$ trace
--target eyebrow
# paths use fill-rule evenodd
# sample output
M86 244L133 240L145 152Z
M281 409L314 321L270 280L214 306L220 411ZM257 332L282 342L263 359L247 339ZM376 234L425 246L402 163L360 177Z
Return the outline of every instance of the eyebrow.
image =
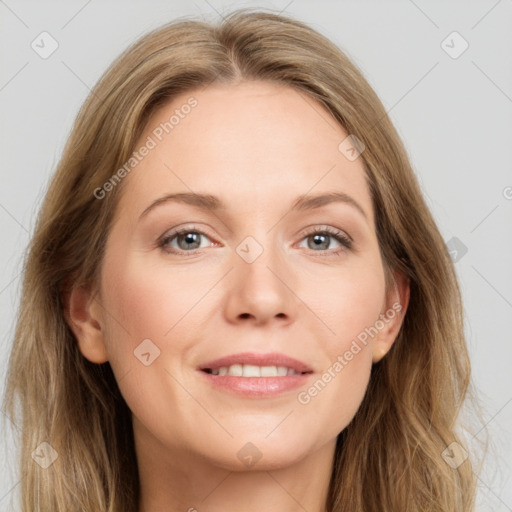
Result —
M205 211L226 211L227 207L218 197L209 194L191 193L178 193L168 194L155 200L143 211L139 218L139 221L151 211L158 206L170 202L176 202L189 205ZM304 211L316 209L332 203L344 203L350 205L360 212L367 221L368 217L365 211L357 201L349 195L343 192L329 192L310 196L306 195L300 196L291 204L291 211Z

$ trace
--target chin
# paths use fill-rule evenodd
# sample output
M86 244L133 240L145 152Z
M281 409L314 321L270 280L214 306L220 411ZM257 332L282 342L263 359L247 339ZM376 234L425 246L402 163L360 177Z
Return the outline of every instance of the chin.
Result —
M245 432L243 436L235 436L227 442L216 442L212 440L208 441L207 451L203 451L202 456L209 460L211 464L229 471L239 472L244 471L264 471L280 469L293 465L315 451L315 447L309 443L310 437L305 433L299 436L296 431L294 437L279 435L276 431L266 439L260 432L252 434ZM216 448L212 452L212 447Z

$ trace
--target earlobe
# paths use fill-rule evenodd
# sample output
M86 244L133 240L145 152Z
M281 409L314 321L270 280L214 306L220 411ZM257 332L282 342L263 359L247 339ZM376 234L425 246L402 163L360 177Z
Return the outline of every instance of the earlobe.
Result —
M372 361L375 363L379 361L388 353L396 339L402 325L409 302L410 292L410 285L409 278L401 271L396 271L394 274L395 283L393 288L386 297L385 304L380 316L382 329L379 329L379 333L374 340L372 350Z
M101 307L97 301L94 294L86 287L77 285L72 287L69 291L63 293L63 301L65 317L68 324L74 333L81 352L89 361L100 364L108 361L108 355L104 340L104 333L102 329L102 324Z

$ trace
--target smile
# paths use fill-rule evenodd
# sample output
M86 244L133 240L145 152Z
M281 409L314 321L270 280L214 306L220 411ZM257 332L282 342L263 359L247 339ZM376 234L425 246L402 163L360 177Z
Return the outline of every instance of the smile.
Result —
M292 368L290 368L283 366L259 366L248 364L235 364L228 366L223 366L218 368L212 369L207 368L202 370L209 374L222 376L226 375L240 377L283 377L296 375L300 375L308 372L298 372Z

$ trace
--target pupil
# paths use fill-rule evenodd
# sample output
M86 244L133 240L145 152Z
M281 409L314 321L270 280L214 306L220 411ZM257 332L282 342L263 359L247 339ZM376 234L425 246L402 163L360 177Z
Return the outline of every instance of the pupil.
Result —
M316 247L323 244L324 246L326 242L321 240L327 238L326 236L321 234L316 234L318 235L314 235L313 239Z
M190 248L189 244L188 246L187 244L192 243L193 245L194 241L197 245L197 241L196 239L198 238L199 234L195 233L188 233L184 235L184 245L186 246L181 248Z

